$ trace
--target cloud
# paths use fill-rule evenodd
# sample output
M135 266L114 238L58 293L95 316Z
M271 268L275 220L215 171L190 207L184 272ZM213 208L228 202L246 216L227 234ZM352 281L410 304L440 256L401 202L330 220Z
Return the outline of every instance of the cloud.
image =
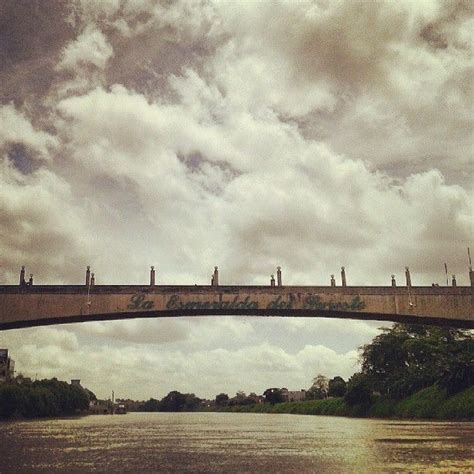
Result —
M26 264L38 283L82 283L84 267L91 264L99 283L147 283L149 265L156 265L158 284L207 284L214 265L219 265L222 284L266 284L277 265L282 265L284 284L324 284L345 265L349 284L388 285L393 272L401 283L405 265L410 265L414 285L444 281L444 262L462 286L468 284L465 250L473 236L472 137L472 57L470 4L462 2L383 2L362 4L347 2L247 2L235 3L177 1L171 4L142 0L92 2L80 0L38 7L8 3L8 38L0 48L8 66L1 71L5 105L0 110L0 209L1 283L16 283L20 265ZM270 386L304 387L316 373L351 375L355 349L376 335L378 323L331 320L208 318L104 322L58 330L70 343L55 340L43 348L38 342L49 333L9 331L21 370L74 378L74 374L105 395L112 385L139 398L175 389L209 394L240 389L260 391ZM40 29L28 26L37 13Z
M148 320L132 320L130 321L94 322L82 324L78 328L70 327L87 337L95 337L118 341L125 341L129 343L148 344L170 344L185 341L189 338L189 331L187 327L179 321L170 321L166 320L157 322Z
M57 67L59 69L74 70L86 67L90 65L102 70L113 54L113 49L108 43L103 33L98 30L88 26L77 38L76 40L68 44L63 51L61 60Z
M342 264L347 264L358 282L370 271L373 282L384 282L379 266L387 267L385 279L396 268L403 269L407 260L430 260L433 251L459 261L459 254L453 247L453 241L463 248L471 232L472 201L469 192L458 186L445 184L442 174L435 170L415 174L401 182L373 172L362 162L338 155L325 145L301 136L295 128L278 121L276 117L256 117L250 114L238 115L238 127L226 121L233 109L227 110L225 120L216 122L209 119L209 114L222 99L214 94L206 95L206 83L196 88L197 76L186 74L178 89L186 89L184 83L192 82L185 103L172 105L148 101L142 96L117 85L109 92L98 88L83 96L66 99L59 103L59 109L65 118L64 127L70 135L70 155L90 181L108 176L108 187L121 189L129 198L121 207L124 213L129 208L138 227L159 237L161 246L169 245L171 254L179 238L181 248L200 249L201 255L210 255L209 267L221 261L241 283L263 271L270 273L279 262L306 282L314 281L314 276L305 270L309 253L319 260L325 275L324 281ZM103 189L100 206L107 210L110 223L122 219L109 206L115 191ZM206 230L197 223L210 222L217 217L220 224L214 231L213 252L209 252ZM443 262L433 261L422 281L429 284ZM197 278L197 261L189 254L184 254L184 261ZM450 228L446 246L439 237ZM201 100L202 95L215 98L208 102ZM222 162L231 172L223 174ZM175 229L172 241L166 234ZM226 238L232 244L223 247Z
M26 376L39 378L57 376L64 379L80 378L83 384L103 397L109 396L109 390L114 390L117 396L140 398L162 397L175 388L183 392L195 392L198 396L211 398L223 391L232 394L241 389L261 393L270 386L287 386L294 389L308 388L313 377L320 372L331 376L340 375L346 378L357 368L356 352L338 353L322 345L307 345L297 352L288 352L270 343L261 343L234 349L216 348L211 338L210 346L188 353L183 346L181 350L160 348L153 345L113 344L109 343L95 344L94 340L84 343L81 335L77 336L69 330L61 329L43 328L15 331L8 339L10 350L16 361L16 368ZM213 330L208 324L206 331ZM4 344L2 335L0 345Z
M13 104L0 106L0 149L6 145L16 143L21 143L35 151L41 159L49 160L50 156L50 151L58 145L58 141L56 137L46 132L35 128L25 114L15 109Z
M81 236L83 232L81 215L82 211L74 205L68 183L52 172L42 168L28 175L24 175L13 166L7 158L0 161L0 244L2 248L2 267L0 271L1 278L6 282L17 281L19 268L22 264L28 266L27 271L32 271L41 282L55 281L59 278L70 279L70 269L78 266L83 250L89 245Z
M228 4L218 4L222 25L232 39L220 49L215 61L216 75L221 87L231 95L235 94L250 107L271 107L285 118L297 120L306 135L324 140L338 152L363 160L400 177L409 175L415 164L434 165L457 181L470 182L470 177L462 172L468 161L466 150L472 148L472 61L472 44L465 38L472 21L472 6L462 2L390 2L366 3L336 2L326 3L300 2L294 3L278 2L271 5L267 3Z

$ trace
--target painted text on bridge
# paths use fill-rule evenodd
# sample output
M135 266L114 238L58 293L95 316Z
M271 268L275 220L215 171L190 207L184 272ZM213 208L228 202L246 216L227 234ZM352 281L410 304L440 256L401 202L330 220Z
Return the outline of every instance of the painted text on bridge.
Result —
M263 307L249 296L243 297L235 296L231 299L227 300L222 299L222 295L218 301L184 300L177 294L172 294L166 304L166 310L174 311L179 310L253 310L261 309L272 310L285 310L297 308L311 310L354 311L359 311L365 308L365 303L359 296L355 296L351 301L347 302L323 301L320 296L310 294L305 296L300 304L297 304L298 300L296 296L291 294L286 298L279 296L271 300ZM147 297L145 293L135 293L130 299L127 309L139 311L155 309L155 302Z

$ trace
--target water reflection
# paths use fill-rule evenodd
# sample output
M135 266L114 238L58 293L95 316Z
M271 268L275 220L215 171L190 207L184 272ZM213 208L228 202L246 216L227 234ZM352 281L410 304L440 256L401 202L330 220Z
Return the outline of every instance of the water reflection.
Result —
M402 422L291 415L192 413L164 414L129 413L125 416L91 416L79 419L53 420L5 423L0 424L0 473L41 471L46 472L212 472L355 472L425 472L431 470L445 472L474 472L473 450L474 423Z

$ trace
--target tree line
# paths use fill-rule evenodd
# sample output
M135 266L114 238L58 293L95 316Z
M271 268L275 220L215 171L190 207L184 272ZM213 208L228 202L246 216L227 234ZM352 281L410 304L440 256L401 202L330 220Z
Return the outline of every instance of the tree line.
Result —
M402 400L423 389L434 387L445 392L448 397L474 386L474 340L472 332L464 330L428 326L395 324L391 329L385 329L369 343L359 348L361 369L346 381L340 376L329 378L321 374L317 375L305 393L306 400L342 399L347 406L369 407L379 397L391 400ZM91 400L96 400L95 395L88 390L55 379L32 381L19 375L10 383L0 383L0 418L69 416L88 409ZM142 404L139 410L149 412L156 411L173 412L242 407L266 403L274 405L285 401L285 388L267 388L261 396L254 393L246 394L241 390L233 397L221 392L210 402L197 397L194 393L182 393L173 390L161 400L152 398Z
M166 412L194 411L200 408L203 401L192 393L187 393L183 394L178 391L172 391L161 400L159 400L152 398L147 401L140 407L140 411L151 412L155 412L157 411Z
M88 409L90 401L97 398L92 392L79 386L70 385L66 382L60 381L55 378L36 381L32 381L19 375L14 379L12 383L0 383L0 419L19 418L53 417L73 415Z

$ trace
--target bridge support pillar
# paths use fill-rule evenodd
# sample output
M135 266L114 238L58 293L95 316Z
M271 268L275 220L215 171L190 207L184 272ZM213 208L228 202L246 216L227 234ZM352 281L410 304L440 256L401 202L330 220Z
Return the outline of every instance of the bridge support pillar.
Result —
M407 287L411 287L411 277L409 267L405 267L406 285Z
M277 268L277 282L278 286L282 287L282 275L281 268L279 265Z

